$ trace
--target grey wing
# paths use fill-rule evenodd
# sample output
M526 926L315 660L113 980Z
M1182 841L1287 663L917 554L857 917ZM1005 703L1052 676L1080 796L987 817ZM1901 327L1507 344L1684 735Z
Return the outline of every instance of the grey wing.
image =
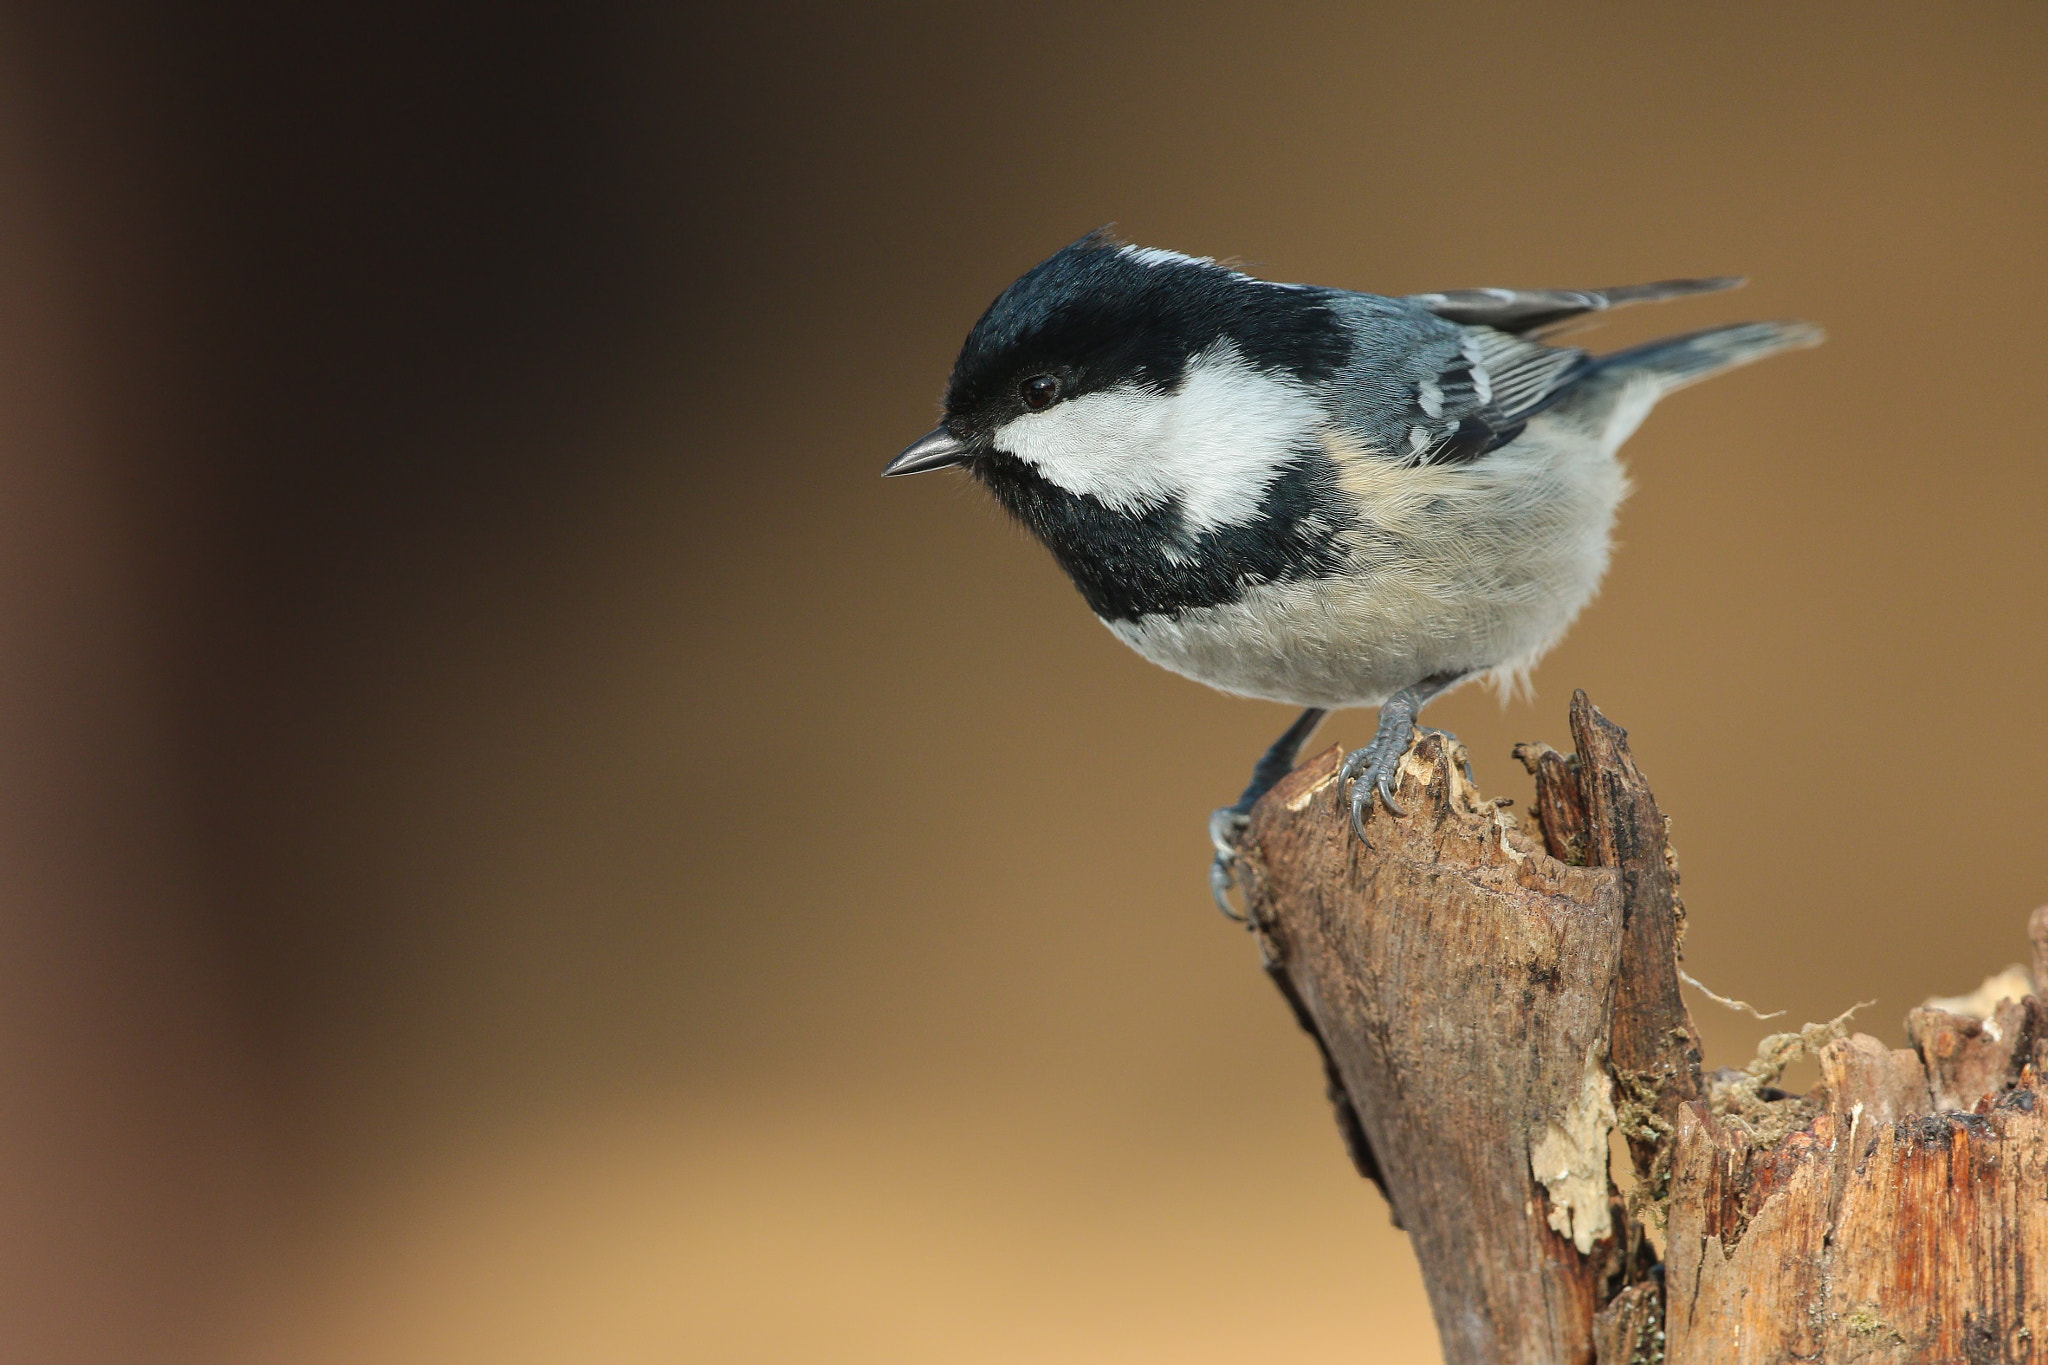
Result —
M1464 325L1485 326L1516 335L1528 335L1585 314L1638 303L1651 302L1735 288L1744 283L1741 277L1716 277L1700 279L1681 279L1596 290L1516 290L1492 288L1445 291L1413 295L1404 300L1440 317Z
M1404 462L1415 465L1463 463L1475 460L1519 436L1525 423L1586 371L1590 360L1584 351L1545 345L1485 326L1458 327L1454 347L1438 350L1425 368L1429 372L1414 381L1412 397L1403 416L1404 436L1393 453Z

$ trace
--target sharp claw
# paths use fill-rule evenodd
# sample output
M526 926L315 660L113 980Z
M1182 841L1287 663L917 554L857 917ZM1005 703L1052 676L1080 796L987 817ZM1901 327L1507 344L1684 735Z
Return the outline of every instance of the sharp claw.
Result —
M1229 892L1234 883L1234 878L1231 865L1220 852L1212 862L1210 877L1212 896L1225 917L1236 923L1246 923L1246 916L1238 912L1230 900Z
M1215 851L1210 871L1210 884L1212 897L1223 914L1234 922L1247 923L1247 916L1239 912L1231 901L1229 892L1235 883L1234 868L1237 857L1234 835L1241 833L1248 823L1248 816L1234 807L1222 807L1213 812L1210 819L1210 832Z
M1351 799L1351 823L1355 833L1361 843L1370 845L1363 824L1364 809L1371 802L1372 790L1370 785L1354 782Z
M1395 769L1387 774L1383 774L1378 785L1379 795L1390 813L1397 818L1405 818L1405 810L1396 803L1388 780L1399 771Z
M1226 861L1235 857L1235 846L1231 835L1241 830L1247 821L1241 821L1237 811L1229 806L1213 811L1210 819L1209 830L1218 859Z

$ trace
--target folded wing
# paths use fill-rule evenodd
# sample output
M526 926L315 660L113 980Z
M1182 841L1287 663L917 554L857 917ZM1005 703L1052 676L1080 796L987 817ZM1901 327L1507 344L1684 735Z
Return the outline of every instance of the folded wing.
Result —
M1408 296L1407 301L1451 322L1488 327L1516 335L1532 334L1585 314L1640 303L1653 302L1735 288L1745 282L1739 276L1698 279L1681 279L1596 290L1515 290L1494 288L1445 291Z
M1434 362L1429 375L1416 381L1405 421L1405 438L1396 456L1411 465L1467 463L1515 439L1528 419L1586 370L1591 361L1583 350L1553 347L1484 326L1460 327L1455 352Z

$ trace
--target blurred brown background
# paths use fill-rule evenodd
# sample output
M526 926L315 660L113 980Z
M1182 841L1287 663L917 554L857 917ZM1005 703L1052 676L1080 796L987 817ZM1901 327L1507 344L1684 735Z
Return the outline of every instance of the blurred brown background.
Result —
M1479 284L1591 286L1690 273L1747 272L1748 292L1626 315L1596 346L1753 315L1818 319L1832 342L1673 399L1628 448L1638 485L1609 587L1517 705L1463 692L1431 715L1470 742L1482 785L1526 799L1513 741L1563 738L1574 685L1630 727L1683 851L1695 974L1798 1022L1875 996L1866 1025L1897 1041L1904 1009L2023 956L2024 913L2048 897L2036 806L2048 788L2044 561L2048 22L2040 5L820 7L10 3L0 31L0 1359L25 1362L1428 1362L1434 1337L1404 1242L1341 1155L1310 1046L1204 892L1204 821L1287 717L1147 667L1093 622L1047 558L954 476L882 484L878 467L929 423L954 348L982 306L1024 267L1098 223L1145 243L1240 257L1275 276L1395 292ZM1715 1062L1738 1061L1766 1027L1695 1002Z

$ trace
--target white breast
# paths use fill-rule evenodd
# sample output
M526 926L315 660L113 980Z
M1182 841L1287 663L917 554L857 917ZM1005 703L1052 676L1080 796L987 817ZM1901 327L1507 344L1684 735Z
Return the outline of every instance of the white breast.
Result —
M1400 688L1443 673L1487 673L1505 685L1527 670L1561 635L1596 591L1608 559L1611 527L1627 484L1605 430L1593 431L1563 417L1538 417L1518 441L1471 464L1406 469L1331 439L1324 443L1367 528L1351 539L1352 570L1342 576L1249 587L1237 603L1110 623L1111 630L1151 661L1226 691L1305 706L1376 705Z

